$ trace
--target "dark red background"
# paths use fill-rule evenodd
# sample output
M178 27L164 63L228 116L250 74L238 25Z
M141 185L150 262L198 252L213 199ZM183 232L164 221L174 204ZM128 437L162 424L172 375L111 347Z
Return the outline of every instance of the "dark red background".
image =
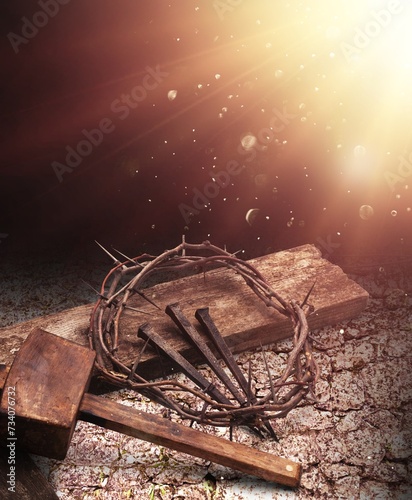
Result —
M207 238L234 251L243 248L247 257L308 242L317 244L325 253L395 253L410 245L411 214L405 210L411 204L405 196L398 200L383 178L384 169L396 170L396 154L403 154L402 139L391 145L395 155L378 163L373 175L353 178L341 174L342 164L355 145L365 143L383 158L386 147L368 133L371 126L367 110L374 107L384 81L367 82L363 73L354 74L351 88L323 85L318 94L308 91L321 81L320 74L332 75L338 69L327 55L335 49L344 68L337 41L320 43L312 37L318 19L309 17L302 2L259 2L252 8L244 2L225 13L222 20L211 2L182 1L126 1L92 0L80 2L72 1L59 7L59 12L16 54L7 36L21 31L24 16L31 20L40 9L37 2L3 2L0 11L1 98L0 213L1 252L20 249L41 249L52 252L62 247L80 251L95 240L137 254L146 249L162 249L178 243L184 233L189 241L199 241ZM272 141L238 176L186 225L178 206L192 201L194 188L202 189L210 180L209 171L225 169L228 161L246 161L238 150L243 132L259 133L268 124L273 107L282 110L284 106L298 117L279 134L280 145ZM96 128L103 117L112 119L116 129L71 173L58 180L51 166L52 161L64 162L67 146L75 147L82 138L82 130ZM169 75L122 121L110 110L111 102L143 82L147 66L160 69ZM367 222L359 218L359 206L372 205L375 215ZM252 227L244 219L250 208L261 209ZM309 126L300 120L309 109L316 126ZM308 39L302 39L298 21L306 22ZM399 114L412 116L409 100ZM328 240L337 243L330 252L322 245ZM282 68L284 75L279 81L274 77L276 68ZM168 90L178 90L175 100L168 100ZM329 123L333 123L333 136L324 131ZM340 139L344 149L335 149ZM343 116L347 119L344 125L337 118ZM315 50L318 55L314 61L310 55ZM217 116L225 106L224 118ZM305 102L305 112L298 107ZM389 215L396 208L398 216Z

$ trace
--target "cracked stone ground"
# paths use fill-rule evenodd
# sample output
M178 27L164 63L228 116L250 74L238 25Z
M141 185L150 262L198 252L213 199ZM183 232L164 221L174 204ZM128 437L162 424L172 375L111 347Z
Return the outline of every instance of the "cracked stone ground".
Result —
M283 457L298 461L303 465L302 485L295 490L262 481L209 462L96 427L79 421L68 454L63 462L32 456L62 499L121 499L125 498L160 499L299 499L320 498L365 499L412 499L412 397L412 273L394 271L387 275L380 269L365 275L351 274L371 295L367 309L357 318L312 332L314 348L321 371L316 403L307 402L290 412L286 418L272 421L280 441L261 439L242 428L234 430L234 440ZM158 412L162 409L137 394L123 390L104 396L148 412ZM248 363L251 357L254 368L254 381L257 388L267 383L261 353L242 353L238 358L239 364ZM287 341L269 347L266 353L270 367L281 366L291 345ZM228 437L228 433L223 429L205 428L207 432ZM56 301L57 290L49 291Z

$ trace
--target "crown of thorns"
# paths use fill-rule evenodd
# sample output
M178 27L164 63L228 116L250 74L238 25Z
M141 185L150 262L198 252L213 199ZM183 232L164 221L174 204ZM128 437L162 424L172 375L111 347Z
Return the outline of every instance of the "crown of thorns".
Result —
M313 357L307 317L313 309L307 302L313 286L308 292L302 304L294 300L285 300L270 286L262 275L255 267L207 241L200 244L189 244L183 240L180 245L157 256L145 254L131 259L119 252L126 259L122 262L106 251L116 263L103 280L98 300L92 311L89 332L90 347L96 351L96 367L101 377L116 386L135 390L191 421L214 426L227 426L246 425L259 432L265 428L274 436L269 420L285 416L309 394L315 399L314 391L319 375L318 367ZM237 273L266 306L288 317L292 323L293 331L292 345L281 375L274 377L271 373L265 352L262 347L262 362L267 375L267 385L256 392L252 379L251 361L245 370L238 364L210 317L207 308L196 310L196 316L206 333L214 351L196 337L196 330L183 315L178 304L170 304L165 311L179 327L182 335L189 336L201 351L205 362L219 379L209 380L186 359L165 343L160 332L156 332L149 324L140 325L138 332L141 348L136 360L131 365L121 360L118 351L122 336L120 329L120 319L125 310L133 308L127 304L136 293L150 301L142 291L155 274L169 270L181 273L207 271L217 267L225 267ZM160 380L150 381L139 375L139 364L142 355L148 344L170 358L187 377L168 376Z

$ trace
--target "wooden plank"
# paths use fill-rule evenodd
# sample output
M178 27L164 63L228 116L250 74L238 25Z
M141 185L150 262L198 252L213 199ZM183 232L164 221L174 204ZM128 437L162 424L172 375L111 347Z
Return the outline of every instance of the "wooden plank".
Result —
M292 334L291 323L287 318L267 308L246 285L241 277L230 270L222 268L207 273L162 283L145 290L146 295L158 304L160 311L137 294L129 304L147 314L129 311L124 312L121 322L122 337L119 355L124 362L132 363L139 351L143 341L137 338L138 326L148 322L169 341L174 348L192 361L196 361L194 350L188 345L164 310L167 304L178 302L183 312L202 334L194 315L197 308L209 307L213 320L234 352L241 352L286 338ZM347 277L339 267L322 258L319 250L314 245L304 245L292 249L254 259L250 261L263 275L271 286L285 299L302 300L316 279L316 284L309 301L315 307L315 311L309 318L310 329L316 329L357 316L367 305L368 293ZM9 365L21 344L33 328L39 327L83 345L88 344L87 333L92 305L85 305L1 329L0 361ZM139 372L151 378L161 374L157 353L148 348L139 366Z

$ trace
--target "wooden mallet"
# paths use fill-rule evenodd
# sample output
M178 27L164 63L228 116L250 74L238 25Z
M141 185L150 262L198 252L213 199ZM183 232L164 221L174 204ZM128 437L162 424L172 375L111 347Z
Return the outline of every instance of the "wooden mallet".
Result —
M0 405L0 436L4 445L13 441L30 453L63 460L68 450L77 419L80 419L112 430L211 461L267 480L293 487L300 485L301 465L289 460L195 430L184 425L175 423L156 415L146 413L86 392L91 378L95 357L94 351L37 328L30 333L17 354L10 368L1 364L0 377L0 386L3 390Z

